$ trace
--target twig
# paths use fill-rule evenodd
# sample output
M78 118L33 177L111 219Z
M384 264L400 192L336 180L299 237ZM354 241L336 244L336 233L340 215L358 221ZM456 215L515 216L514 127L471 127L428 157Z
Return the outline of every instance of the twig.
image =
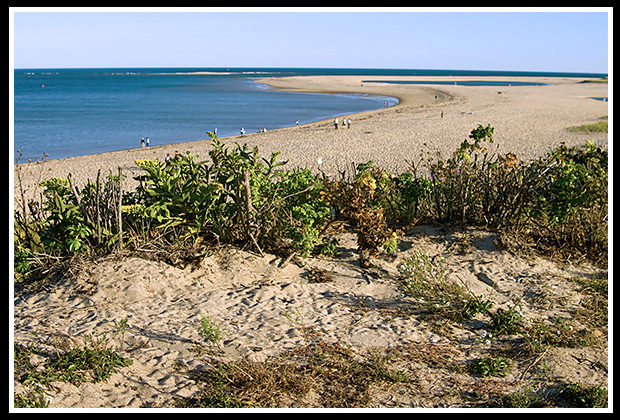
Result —
M86 210L82 204L78 193L76 188L72 180L72 175L69 173L67 177L71 191L76 201L85 220L92 226L93 224L91 219Z
M296 253L294 250L289 256L278 265L278 268L282 269L288 265L288 264L296 254Z
M242 173L243 179L242 184L244 191L244 196L246 216L246 228L247 234L261 256L264 257L264 254L251 231L251 227L253 223L253 211L251 191L249 178L250 174L249 169L243 169Z
M101 225L100 202L100 196L101 184L100 179L101 169L99 169L97 174L96 185L96 223L97 241L100 245Z
M533 363L528 366L523 372L520 377L519 381L522 381L524 378L527 372L535 365L545 356L548 351L548 347L545 351L536 358Z
M118 168L118 193L117 216L118 234L119 242L119 250L121 253L123 249L123 245L122 216L122 191L121 182L122 170L120 166Z

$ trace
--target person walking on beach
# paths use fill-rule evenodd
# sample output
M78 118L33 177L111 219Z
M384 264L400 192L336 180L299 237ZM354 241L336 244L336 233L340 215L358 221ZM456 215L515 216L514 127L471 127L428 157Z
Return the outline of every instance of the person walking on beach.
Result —
M351 123L350 117L348 120L347 118L347 128L350 129Z
M338 123L339 125L338 118L335 118L334 123L335 128L337 131L338 127Z
M141 138L141 147L144 148L145 148L145 139L143 138Z
M244 127L241 127L240 134L243 135L245 134L245 130Z
M150 141L148 137L146 137L146 147L148 148L150 144Z

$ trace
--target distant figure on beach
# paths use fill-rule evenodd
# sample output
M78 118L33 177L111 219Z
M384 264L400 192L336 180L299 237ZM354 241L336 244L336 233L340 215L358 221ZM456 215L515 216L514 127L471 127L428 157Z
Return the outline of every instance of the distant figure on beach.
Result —
M165 166L169 166L170 162L170 154L168 153L165 158Z
M217 126L214 130L214 133L217 137Z
M384 103L384 106L387 107L388 106L388 102L387 99Z
M441 116L442 121L444 117L444 113L442 110L441 115Z
M335 128L337 131L338 127L338 123L339 125L338 118L335 118L334 123Z
M240 134L243 135L245 134L245 130L244 127L241 127Z
M347 128L350 128L351 124L351 120L349 119L347 119Z
M299 120L296 120L296 125L299 125Z
M143 138L141 138L141 147L144 148L145 148L145 139Z
M148 137L146 137L146 147L148 148L150 144L150 141Z

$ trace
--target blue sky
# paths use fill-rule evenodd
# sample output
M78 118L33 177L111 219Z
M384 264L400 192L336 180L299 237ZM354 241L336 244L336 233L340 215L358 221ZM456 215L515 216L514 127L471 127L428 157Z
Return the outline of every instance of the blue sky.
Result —
M525 9L446 9L367 9L363 8L309 9L173 9L90 9L47 9L13 8L12 56L14 68L119 67L309 67L496 70L609 73L609 39L608 16L613 13L612 8Z

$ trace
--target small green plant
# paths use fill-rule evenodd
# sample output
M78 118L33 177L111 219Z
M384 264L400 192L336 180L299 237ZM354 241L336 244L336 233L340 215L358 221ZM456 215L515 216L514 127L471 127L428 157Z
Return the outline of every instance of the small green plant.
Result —
M440 285L444 283L447 272L447 267L444 260L439 257L434 264L428 254L420 250L415 250L399 267L402 274L406 277L405 281L404 292L409 295L424 299L436 299L437 289Z
M115 334L119 335L121 339L121 343L125 342L124 341L125 334L131 327L131 325L128 319L128 317L125 317L121 319L114 320L115 332ZM118 346L120 348L122 344Z
M575 328L572 320L558 317L553 317L545 321L539 321L530 326L527 331L526 342L526 348L532 353L541 353L550 347L576 348L596 345L600 342L595 335L587 329L579 329Z
M57 351L52 355L41 352L33 347L25 347L15 344L14 349L15 356L14 360L16 376L28 392L14 396L14 403L16 407L30 406L45 407L49 402L49 398L44 394L54 381L65 382L78 386L85 382L97 382L106 381L120 368L131 365L132 361L107 348L106 336L98 337L91 335L86 337L84 345L74 347L65 351ZM31 364L30 357L35 354L47 358L45 363L38 365Z
M532 407L545 406L544 402L544 398L536 394L531 387L526 387L526 388L504 396L490 404L491 407L508 408L528 408Z
M43 188L43 193L47 200L47 205L46 209L49 213L47 229L43 238L46 248L58 252L65 252L74 253L86 250L88 246L87 238L91 235L92 232L80 209L77 200L72 193L68 179L54 177L47 180L38 185Z
M492 331L497 335L508 335L515 334L521 331L521 327L519 325L519 321L523 318L517 304L511 306L509 305L508 309L498 308L496 312L490 315L493 321Z
M210 343L217 344L223 339L223 335L220 331L220 326L215 323L208 315L202 314L200 320L200 325L198 328L198 332L204 337L206 341Z
M146 174L142 178L148 187L145 191L149 197L144 213L159 223L158 229L170 232L176 229L178 238L182 242L189 241L192 246L196 246L211 216L210 212L217 202L222 185L218 183L209 182L204 171L204 162L196 162L195 157L188 152L187 156L183 155L177 155L170 165L164 165L157 161L147 160L136 161L136 164L144 170Z
M337 256L338 251L337 250L338 240L335 238L322 238L321 243L317 245L318 253L322 255L333 257Z
M294 249L300 252L303 257L307 257L321 240L320 236L323 228L327 222L330 212L328 203L323 199L324 193L324 188L323 184L316 175L312 174L309 169L289 171L283 173L278 183L278 198L275 202L278 214L276 223L278 231L282 231L284 236L292 240Z
M489 376L497 376L501 377L507 374L512 364L510 360L504 359L499 357L495 358L487 357L483 357L472 362L469 366L470 371L473 373L478 374L484 377Z
M482 296L476 296L472 293L470 293L470 298L464 302L463 306L462 311L463 318L470 319L474 317L479 314L486 313L493 307L494 303L490 299L486 299Z
M389 195L392 199L388 201L390 209L395 220L401 221L405 224L416 223L421 216L427 216L422 212L425 210L424 203L430 197L432 189L432 184L430 180L420 177L416 177L412 172L405 172L392 179L394 186L393 191Z
M52 399L50 396L46 396L43 392L33 392L35 393L21 394L14 394L14 408L48 408L50 403Z
M103 344L102 340L94 339L85 348L73 348L66 352L60 355L50 363L49 368L56 380L71 383L78 386L83 382L96 382L105 381L115 372L117 368L128 366L132 364L131 360L124 358L117 353L106 348Z
M456 321L474 318L477 314L487 312L493 305L492 301L480 296L476 296L463 285L447 279L447 265L445 259L438 257L431 259L427 254L420 250L415 250L411 256L404 260L399 267L401 273L405 279L403 288L404 294L417 298L419 302L431 311L440 313Z
M562 386L560 390L559 398L565 399L572 407L593 408L604 408L608 407L608 392L607 388L600 386L595 386L587 387L577 383L569 383Z
M556 389L552 389L542 393L536 393L529 387L516 393L508 394L492 404L493 407L510 408L525 408L536 407L547 408L551 407L572 408L604 408L608 407L608 393L607 388L600 386L587 386L577 383L562 383Z

